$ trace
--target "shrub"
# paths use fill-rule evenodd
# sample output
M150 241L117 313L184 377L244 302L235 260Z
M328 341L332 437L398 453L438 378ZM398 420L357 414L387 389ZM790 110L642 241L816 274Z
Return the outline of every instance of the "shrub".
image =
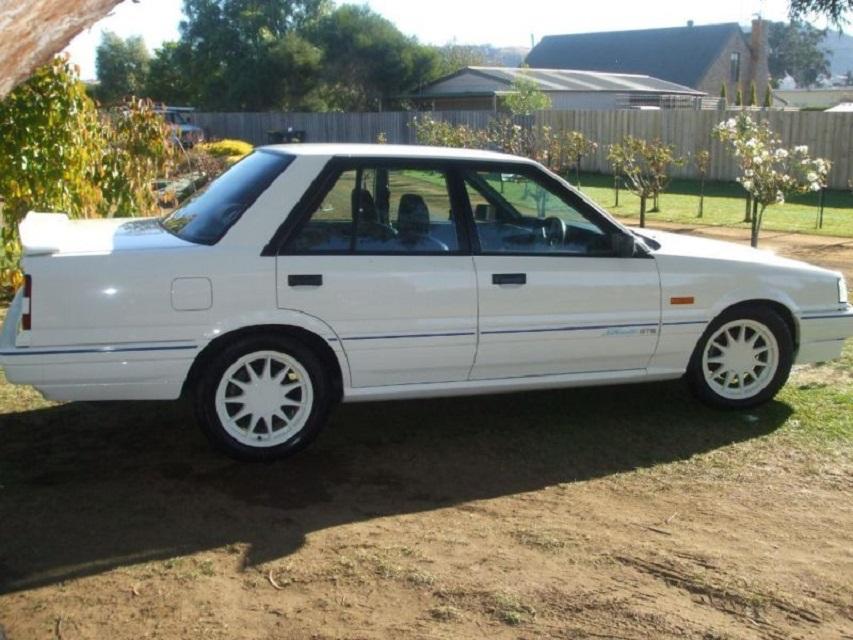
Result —
M248 154L253 150L253 146L249 143L241 140L233 139L224 139L214 142L210 142L199 145L206 152L215 157L225 158L242 157Z
M668 174L670 166L681 164L682 160L676 157L672 146L664 144L658 139L648 141L627 135L621 144L612 145L609 154L612 163L619 163L630 190L640 198L640 226L644 228L647 202L650 197L656 202L660 193L664 192L670 181Z
M768 206L784 203L787 196L821 190L826 186L831 164L827 160L810 157L808 147L801 145L790 149L783 146L766 121L757 122L744 113L721 123L714 130L714 136L728 146L740 165L740 175L737 180L749 194L757 209L752 219L751 240L752 247L757 247L764 213Z
M103 118L95 104L87 95L76 70L65 57L57 57L39 69L0 102L0 196L3 200L0 267L0 287L15 287L20 283L18 225L27 212L33 210L63 212L74 218L108 215L136 215L152 213L156 203L151 182L159 174L168 171L172 157L167 142L169 132L161 118L155 116L148 102L133 101Z

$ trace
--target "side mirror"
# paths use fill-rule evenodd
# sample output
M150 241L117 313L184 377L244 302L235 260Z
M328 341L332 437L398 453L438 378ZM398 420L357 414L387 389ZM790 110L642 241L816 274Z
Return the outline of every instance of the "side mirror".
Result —
M611 235L612 247L616 256L625 258L634 256L636 252L636 239L633 235L619 232Z

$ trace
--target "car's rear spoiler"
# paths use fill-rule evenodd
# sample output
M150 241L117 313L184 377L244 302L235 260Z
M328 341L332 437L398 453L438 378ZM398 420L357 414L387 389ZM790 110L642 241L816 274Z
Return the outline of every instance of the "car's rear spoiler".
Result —
M59 252L64 238L67 238L70 231L70 221L68 215L63 213L49 213L29 212L19 226L22 249L22 256L52 255Z

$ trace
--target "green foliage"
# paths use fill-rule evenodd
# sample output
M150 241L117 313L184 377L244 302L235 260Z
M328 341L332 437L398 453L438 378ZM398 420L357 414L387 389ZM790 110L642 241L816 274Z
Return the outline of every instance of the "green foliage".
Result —
M330 10L330 3L325 0L271 0L262 3L255 0L184 0L185 19L180 26L181 38L177 44L165 46L156 56L161 61L154 67L162 71L168 61L177 65L158 79L158 95L151 96L164 101L167 96L178 95L185 98L181 101L212 110L261 110L290 107L296 83L299 96L308 94L315 88L320 56L299 34L312 27Z
M724 100L727 105L728 103L728 95L727 84L723 83L721 87L720 97Z
M147 103L135 101L116 111L108 118L101 118L67 58L58 57L43 67L0 102L0 196L3 200L2 239L4 250L0 267L3 278L2 285L14 285L18 254L17 225L30 210L64 212L75 218L119 214L134 215L151 212L154 203L149 181L167 169L170 161L169 132L162 118L153 113Z
M765 90L764 98L762 107L766 108L771 108L773 104L773 91L772 87L769 82Z
M160 113L155 112L150 101L135 98L110 112L101 129L105 145L97 176L97 182L104 196L98 208L98 214L105 216L133 217L155 211L158 203L151 185L157 178L168 174L174 160L174 148L169 141L171 134Z
M750 84L750 89L748 106L757 106L758 104L757 90L756 85L753 80Z
M819 76L829 74L829 54L822 45L825 32L817 29L806 23L793 21L789 23L774 22L769 24L768 41L770 50L768 58L768 63L771 76L777 79L784 77L786 73L791 75L799 87L809 87L815 84Z
M5 226L14 229L28 210L64 211L75 217L87 217L96 212L102 196L96 182L96 167L105 149L95 104L86 94L74 71L65 59L58 58L36 71L32 77L9 94L0 104L0 193L4 200L3 214Z
M789 149L784 147L767 122L754 120L742 112L738 117L720 123L714 130L714 136L729 146L740 166L741 174L737 179L759 208L752 218L752 245L756 247L765 210L769 205L782 204L789 195L806 193L810 191L819 191L826 186L831 164L822 158L810 158L808 147L801 145Z
M735 101L735 105L738 106L743 106L743 95L742 90L739 86L736 93Z
M318 21L317 28L308 33L310 38L324 53L323 80L323 92L330 109L357 111L380 109L382 99L413 90L435 78L439 69L438 55L433 48L422 46L415 40L404 35L389 21L365 6L343 5Z
M249 143L241 140L233 139L224 139L214 142L210 142L199 145L202 149L211 155L220 158L225 157L244 156L251 152L254 147Z
M848 21L845 15L848 12L853 11L853 0L789 0L789 15L792 20L798 20L806 17L810 15L818 15L826 17L829 22L840 29Z
M111 31L104 31L99 45L96 50L96 70L99 83L94 92L95 97L103 103L110 104L124 99L132 95L143 95L149 71L150 55L141 36L132 36L125 40Z
M429 115L415 117L412 124L418 144L432 146L460 148L485 148L488 143L488 135L483 131L470 128L465 125L454 125L445 121L437 120Z
M530 115L537 111L544 110L551 107L551 98L538 89L538 84L532 79L520 74L513 82L510 90L511 92L504 100L505 107L514 115Z
M612 144L608 155L612 164L618 164L630 190L640 198L640 227L645 226L646 205L649 198L656 199L668 186L671 179L668 174L671 166L684 162L675 156L674 146L664 144L658 139L647 141L627 134L620 144Z
M196 103L197 97L194 87L187 75L190 67L191 49L183 43L165 42L155 53L149 64L149 71L142 94L159 103L170 105L187 105Z

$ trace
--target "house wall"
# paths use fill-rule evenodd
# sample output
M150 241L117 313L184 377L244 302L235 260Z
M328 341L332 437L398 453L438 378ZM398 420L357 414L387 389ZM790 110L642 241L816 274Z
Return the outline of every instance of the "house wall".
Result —
M618 108L619 104L618 100L620 96L626 95L608 92L549 92L547 95L552 99L551 109L558 109L599 110L609 110Z
M745 104L749 98L750 83L754 80L757 90L759 106L762 102L769 79L769 72L767 64L766 27L765 24L760 37L763 44L756 57L744 37L737 33L733 33L729 40L696 88L715 97L720 95L722 85L726 83L729 103L734 104L738 87L742 90ZM736 82L732 81L730 73L731 63L731 55L734 51L741 54L740 81Z

